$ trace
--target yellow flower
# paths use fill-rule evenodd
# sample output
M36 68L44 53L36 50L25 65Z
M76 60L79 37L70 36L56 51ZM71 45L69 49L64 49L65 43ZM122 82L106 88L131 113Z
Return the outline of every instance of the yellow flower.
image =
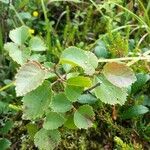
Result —
M38 17L39 15L38 11L33 11L33 15L34 17Z
M35 32L35 30L33 29L29 29L29 33L32 34L36 33Z

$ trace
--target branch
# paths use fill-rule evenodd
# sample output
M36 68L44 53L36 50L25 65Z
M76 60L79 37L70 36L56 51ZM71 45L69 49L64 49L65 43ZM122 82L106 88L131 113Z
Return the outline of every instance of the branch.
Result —
M99 82L93 86L89 88L84 91L83 90L83 94L90 93L88 94L93 94L89 91L91 91L97 87L101 85L101 83Z
M120 58L108 59L99 59L98 62L113 62L124 61L135 60L133 61L146 60L150 60L150 56L140 56L138 57L124 57Z

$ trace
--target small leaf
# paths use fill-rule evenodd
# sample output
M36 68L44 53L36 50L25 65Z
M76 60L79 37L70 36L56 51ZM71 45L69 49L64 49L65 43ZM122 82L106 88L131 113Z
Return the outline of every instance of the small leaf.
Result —
M27 63L21 67L16 76L16 90L17 96L22 96L35 89L42 84L45 79L46 71L42 69L42 68L40 64L36 62L29 62Z
M50 106L51 107L53 111L58 112L65 112L69 111L72 107L72 104L71 103L67 98L64 93L60 93L56 95L52 98L52 100Z
M103 71L104 76L108 79L107 80L116 86L121 87L127 87L129 86L136 81L136 77L133 71L128 67L124 64L123 63L111 62L112 63L108 63L104 66Z
M56 147L57 147L61 139L61 138L60 134L58 130L47 130L43 128L39 130L35 135L34 140L35 146L39 148L39 150L52 150Z
M50 84L48 81L45 81L43 84L33 91L32 91L23 97L22 102L23 100L23 118L25 119L34 120L38 118L41 118L43 115L48 109L51 99L52 91L51 93Z
M121 115L123 119L128 119L136 117L143 114L147 113L149 110L148 108L142 105L137 105L130 107L130 108L123 112L123 114Z
M26 125L27 131L29 136L31 140L34 140L34 137L36 133L38 130L38 128L36 124L30 123Z
M97 45L94 49L94 51L95 55L99 58L107 58L108 56L108 51L106 47L104 42L102 41L98 41Z
M16 62L21 65L23 65L26 61L27 63L28 58L30 57L30 53L31 53L29 49L23 46L22 47L17 45L17 44L10 42L8 44L7 42L4 46L4 49L8 51L10 57Z
M9 2L9 0L0 0L0 2L2 2L6 4L10 3Z
M29 57L31 58L28 58L28 60L33 61L41 62L45 62L46 60L46 56L45 55L37 54L33 54Z
M78 97L82 94L84 88L82 87L70 85L67 85L65 89L65 93L68 99L73 102L77 101Z
M101 85L95 88L95 93L96 97L100 99L102 102L107 103L113 105L118 104L123 105L125 103L127 95L127 89L123 88L118 88L120 87L115 86L109 82L109 81L104 78L106 77L100 76L96 77L95 75L94 80L94 84L99 83L100 81Z
M146 83L149 79L150 81L150 75L149 74L139 73L137 74L136 75L137 80L132 86L132 93L135 93L142 89L142 88Z
M80 129L82 128L86 129L93 126L93 122L92 122L94 118L94 113L92 107L88 105L82 105L84 106L80 106L79 109L78 108L74 114L74 122L76 126Z
M67 82L68 85L76 86L83 87L90 87L92 84L92 82L90 78L88 77L80 76L76 76L78 77L73 77L68 79Z
M2 134L6 134L10 131L13 126L14 125L12 120L8 120L6 121L4 126L0 128L0 133Z
M45 45L43 40L39 37L32 37L29 43L30 49L34 51L45 51L46 49L46 45Z
M74 116L73 115L69 115L67 118L67 121L65 121L64 126L68 128L69 129L77 129L77 128L74 123Z
M47 129L48 130L52 130L56 129L60 127L64 124L65 120L65 119L62 115L55 112L49 112L46 116L43 126L43 128Z
M30 35L29 32L29 28L26 26L22 26L20 27L10 31L9 36L11 40L15 43L20 45L24 44L27 39Z
M10 148L11 143L8 139L4 138L0 139L0 149L3 150L8 150L6 149Z
M62 54L60 60L61 63L64 64L69 64L73 66L77 66L82 67L86 74L91 75L93 75L95 71L95 67L96 69L98 65L98 60L96 56L91 52L87 52L83 50L76 47L70 47L66 49L65 49Z
M90 94L83 94L78 98L78 102L84 104L88 103L86 104L92 104L96 102L97 100L97 98L96 98Z

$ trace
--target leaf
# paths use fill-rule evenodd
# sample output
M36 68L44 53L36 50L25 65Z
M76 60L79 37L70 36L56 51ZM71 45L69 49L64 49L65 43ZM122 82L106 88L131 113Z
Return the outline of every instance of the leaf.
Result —
M42 62L46 61L46 56L44 55L37 54L33 54L33 56L32 54L28 60L33 61Z
M4 125L4 126L0 128L0 133L3 134L7 134L13 126L14 124L12 120L7 120Z
M121 87L119 88L123 87L127 87L129 86L136 81L136 77L133 71L128 67L124 64L123 63L111 62L112 63L108 63L104 66L103 71L104 76L108 79L107 80L116 86Z
M45 45L43 40L39 37L32 37L29 43L30 49L33 51L45 51L46 49L46 45Z
M52 150L56 147L57 147L61 139L61 138L60 134L58 130L47 130L43 128L41 129L35 134L34 141L36 148L37 146L39 150Z
M42 69L42 67L39 63L35 62L29 62L27 63L20 68L16 76L16 86L15 91L16 89L17 96L22 96L35 89L42 84L45 78L46 72L46 71Z
M43 126L43 128L47 129L48 130L52 130L56 129L60 127L64 124L65 120L65 119L62 115L55 112L49 112L46 116Z
M73 102L77 101L78 97L82 94L84 88L82 87L70 85L67 85L65 89L65 93L67 98L71 101Z
M65 121L64 126L68 128L69 129L77 129L77 128L74 123L74 116L73 115L69 115L67 118L67 121Z
M80 129L82 128L86 129L93 126L93 123L92 122L94 118L94 113L92 107L88 105L82 105L84 106L80 106L76 111L74 114L74 122L76 126Z
M142 89L142 88L146 83L149 79L150 81L150 75L149 74L139 73L137 74L136 75L137 80L132 86L132 93L135 93Z
M147 113L149 110L148 108L142 105L136 105L129 108L130 109L125 110L121 116L123 119L128 119L136 117L143 114Z
M17 45L17 44L10 42L8 44L7 42L4 46L4 49L8 51L10 57L16 62L21 65L23 65L26 61L27 63L28 58L30 57L30 53L31 53L29 49L23 46L22 47Z
M20 27L10 31L9 36L11 40L15 43L20 45L24 44L27 39L30 35L29 32L29 28L26 26L22 26Z
M72 47L74 46L70 47L64 50L60 58L60 62L63 64L71 64L73 66L78 66L82 68L85 72L85 73L89 75L93 75L95 71L95 67L96 69L98 65L98 60L96 56L91 52L87 52L83 50L76 47Z
M9 109L9 107L8 109L9 103L7 102L8 103L0 101L0 114L5 113L7 113Z
M104 42L102 41L98 41L97 45L94 50L95 55L99 58L107 58L108 56L108 51L106 47Z
M0 2L2 2L6 4L10 3L9 2L9 0L0 0Z
M51 99L52 91L51 93L50 83L47 81L46 80L43 84L33 91L32 91L23 97L22 102L23 100L23 118L25 119L34 120L38 118L41 118L47 110L49 106Z
M105 77L101 76L96 77L95 75L94 80L94 84L99 83L100 81L101 85L95 88L95 93L96 97L100 99L102 102L107 103L113 105L118 104L123 105L125 103L127 95L127 89L123 88L118 88L120 87L115 86L112 84L107 80L106 79Z
M50 106L51 107L53 111L58 112L65 112L69 111L72 107L72 104L71 103L67 98L64 93L60 93L56 95L52 98L52 100Z
M78 77L72 77L67 80L67 84L69 85L83 87L90 87L92 84L92 82L90 78L88 77L80 76L76 76Z
M8 150L6 149L10 148L11 143L8 139L4 138L0 139L0 149L3 150Z
M87 104L85 103L89 104L92 104L96 102L97 100L97 98L96 98L90 94L83 94L78 98L78 102L82 104Z
M38 130L38 129L37 125L32 123L28 123L26 126L28 134L31 140L34 140L34 137L36 133Z

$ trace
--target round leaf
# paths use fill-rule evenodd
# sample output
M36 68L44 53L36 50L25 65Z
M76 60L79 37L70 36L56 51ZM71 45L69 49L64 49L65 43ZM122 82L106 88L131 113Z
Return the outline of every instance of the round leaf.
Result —
M31 53L29 49L23 46L21 47L20 48L17 44L10 42L8 44L7 42L4 46L4 50L5 48L8 52L10 57L16 62L21 65L22 65L29 59L30 55L30 53Z
M64 124L65 120L65 118L61 115L55 112L51 112L47 114L44 122L43 127L44 128L48 130L53 130L58 128Z
M41 65L39 63L35 62L29 62L27 63L21 67L16 76L16 90L17 96L22 96L35 89L42 84L45 78L46 71L42 69Z
M43 116L43 115L48 109L51 99L52 91L51 93L50 84L48 81L45 81L43 84L33 91L32 91L23 97L22 102L23 100L23 118L26 119L34 120Z
M24 44L27 39L30 35L29 32L29 28L26 26L22 26L20 27L10 31L9 36L11 40L15 43L20 45Z
M30 45L30 49L34 51L45 51L46 49L46 45L45 45L43 40L41 38L37 37L32 37L34 38L31 38L29 45Z
M60 94L55 95L52 100L51 103L50 107L54 110L52 111L59 112L65 112L69 111L72 107L72 104L71 103L67 98L64 93L58 93Z
M95 71L95 69L98 65L98 60L96 56L91 52L87 52L83 50L76 47L72 47L74 46L70 47L64 50L61 56L60 61L63 64L69 64L73 66L77 66L82 67L86 74L91 75L93 75Z
M108 81L109 81L116 86L121 87L127 87L129 86L136 81L136 77L133 71L128 67L124 64L123 63L111 62L112 63L108 63L104 66L103 71L104 76L106 77Z
M70 85L67 85L65 89L65 93L68 99L73 102L77 101L78 97L82 94L84 88L82 87Z
M88 105L82 105L84 106L80 106L79 109L78 108L74 114L74 122L76 126L80 129L82 128L86 129L93 126L93 122L92 122L94 118L94 113L92 107Z
M47 130L43 128L41 129L36 133L34 138L34 142L37 148L38 146L39 150L53 150L57 145L58 147L59 141L60 143L61 138L60 134L58 130Z
M95 93L96 97L100 99L102 102L107 103L112 105L117 104L123 105L125 103L127 95L127 89L123 88L118 88L120 87L115 86L108 81L107 79L106 81L106 78L102 76L96 77L95 75L94 80L94 84L99 83L100 81L101 85L95 88Z

